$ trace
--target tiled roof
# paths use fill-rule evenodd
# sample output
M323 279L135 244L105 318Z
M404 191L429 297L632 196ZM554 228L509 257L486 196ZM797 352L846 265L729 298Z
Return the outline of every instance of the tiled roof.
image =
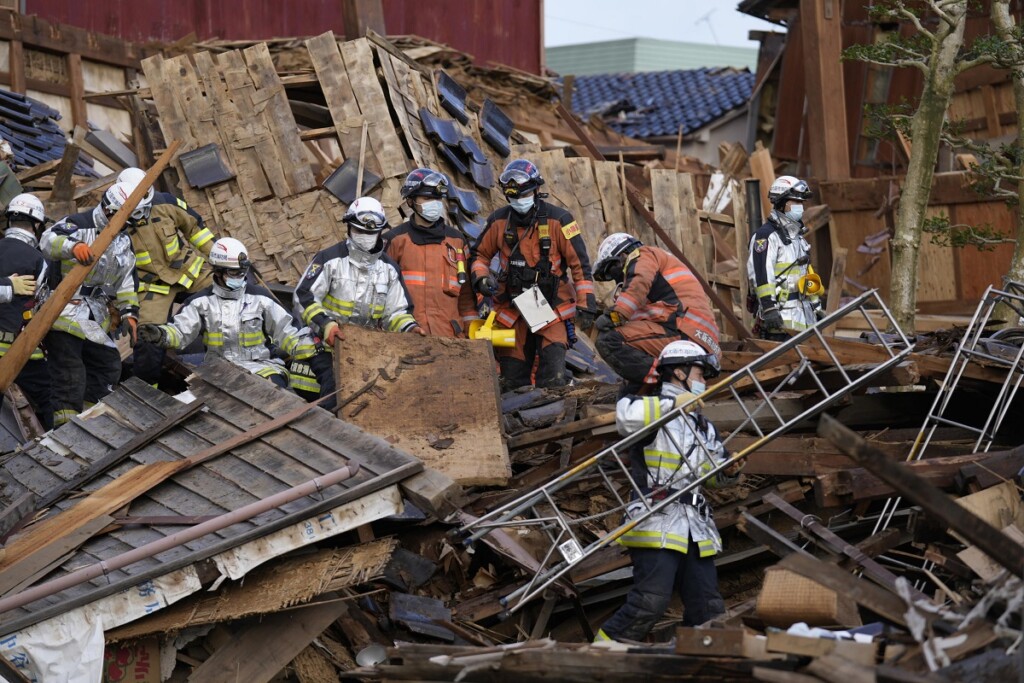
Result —
M66 143L66 135L57 122L61 117L60 113L47 105L24 95L0 89L0 138L9 143L14 156L14 170L20 171L48 161L59 159L63 156ZM92 160L82 153L76 165L75 174L95 178L98 174L92 169Z
M681 123L684 135L690 133L718 119L730 111L747 103L754 85L754 75L746 70L701 68L703 69L583 76L576 77L572 101L573 111L584 116L599 115L615 130L630 137L645 138L677 134Z

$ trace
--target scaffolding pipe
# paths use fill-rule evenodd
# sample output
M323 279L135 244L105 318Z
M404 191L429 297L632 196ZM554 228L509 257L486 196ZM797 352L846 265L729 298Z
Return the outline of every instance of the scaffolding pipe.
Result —
M19 593L0 599L0 614L13 610L120 569L144 559L151 557L235 524L249 520L258 515L306 496L314 494L354 476L359 471L359 463L353 463L344 467L212 519L109 559L80 569L46 583L29 588Z

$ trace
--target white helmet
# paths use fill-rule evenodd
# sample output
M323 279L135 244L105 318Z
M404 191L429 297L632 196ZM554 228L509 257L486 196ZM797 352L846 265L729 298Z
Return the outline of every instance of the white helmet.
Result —
M118 174L116 181L118 183L125 183L134 189L145 177L145 171L139 168L133 167L127 167ZM151 185L142 201L151 203L154 196L154 189Z
M100 204L101 209L108 219L124 206L129 196L134 190L136 186L123 182L117 182L106 190ZM144 197L132 212L128 220L128 225L137 225L148 220L152 204L152 195L148 199Z
M608 236L602 242L599 247L596 261L593 268L594 278L600 281L607 281L613 279L615 275L612 271L616 265L620 268L619 257L629 253L642 246L642 242L628 233L619 232Z
M24 193L16 196L11 200L6 209L5 214L9 219L27 219L35 222L41 224L45 221L45 210L41 201L34 195L28 193Z
M246 248L239 240L229 237L218 238L213 244L208 259L212 267L216 268L233 269L248 268L249 264Z
M784 175L776 178L770 187L768 194L769 201L774 208L778 208L780 204L790 200L806 200L811 198L811 192L809 187L806 182L793 176Z
M719 376L721 369L717 356L710 354L698 344L689 340L679 340L670 343L662 349L657 361L657 368L668 367L678 365L698 365L702 367L705 378L709 379Z
M387 221L383 207L379 201L371 197L359 197L351 203L343 217L343 221L349 225L368 232L380 232L386 227Z

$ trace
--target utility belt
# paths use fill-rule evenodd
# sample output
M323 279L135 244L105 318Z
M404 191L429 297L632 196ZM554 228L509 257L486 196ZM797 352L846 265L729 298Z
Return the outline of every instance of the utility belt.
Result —
M102 286L84 286L84 285L79 288L79 295L69 301L73 304L80 304L86 299L93 298L91 299L109 300L110 298L106 293Z
M554 304L560 283L560 277L547 268L529 267L524 259L511 259L509 264L506 276L506 290L510 298L514 298L531 287L536 285L549 303Z
M679 497L676 502L693 507L699 512L703 513L710 509L706 499L700 492L690 492ZM651 503L658 503L670 496L678 493L680 489L667 488L656 490L650 494Z

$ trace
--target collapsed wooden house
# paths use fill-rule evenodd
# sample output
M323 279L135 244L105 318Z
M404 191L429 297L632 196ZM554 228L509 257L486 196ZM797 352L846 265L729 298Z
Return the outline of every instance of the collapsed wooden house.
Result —
M175 399L133 380L76 420L1 459L0 677L56 680L99 670L105 680L513 680L615 681L640 674L654 680L953 680L1018 671L1007 651L1022 627L1006 607L1019 599L1020 583L999 568L1017 561L1024 515L1010 482L1024 464L1013 410L1022 368L1019 343L987 336L986 324L921 337L912 350L879 333L876 312L856 321L868 338L834 337L858 329L844 315L819 339L810 334L793 348L743 340L742 312L748 200L741 181L775 172L768 150L725 146L720 170L694 167L561 113L550 84L506 70L478 68L440 47L374 36L344 42L329 34L273 44L199 44L185 54L152 55L142 62L143 88L115 96L135 113L135 152L145 161L174 138L186 141L167 181L220 230L251 244L264 277L279 285L293 284L315 251L341 238L338 219L357 187L381 198L395 222L402 216L397 190L406 171L423 164L443 168L462 190L452 219L470 234L500 201L492 181L510 156L529 153L545 173L547 191L579 219L591 250L609 233L625 229L680 253L713 285L730 343L722 360L734 393L706 403L705 414L749 453L743 481L714 497L716 525L724 531L726 550L716 561L729 613L705 629L676 629L679 609L670 611L651 644L590 645L594 630L619 606L630 584L628 553L614 544L590 554L540 598L509 614L508 597L551 566L542 532L515 529L487 534L470 548L449 533L584 463L617 440L612 409L616 393L590 349L579 349L576 386L499 395L489 347L482 342L390 337L354 330L342 364L340 420L224 363L205 363L191 374L188 393ZM557 509L595 543L618 524L594 476L560 492ZM989 526L972 526L934 506L900 507L889 529L874 533L882 500L939 488L954 493ZM860 436L798 418L833 390L869 378L828 406L828 414ZM768 440L748 423L763 390L788 431ZM898 467L911 485L866 456L854 463L848 452L881 453L884 466L917 452L927 426L927 458ZM859 640L785 631L796 622L871 631ZM830 313L846 306L840 286L829 293ZM808 217L819 231L829 220L826 207ZM984 423L1000 407L999 430Z

